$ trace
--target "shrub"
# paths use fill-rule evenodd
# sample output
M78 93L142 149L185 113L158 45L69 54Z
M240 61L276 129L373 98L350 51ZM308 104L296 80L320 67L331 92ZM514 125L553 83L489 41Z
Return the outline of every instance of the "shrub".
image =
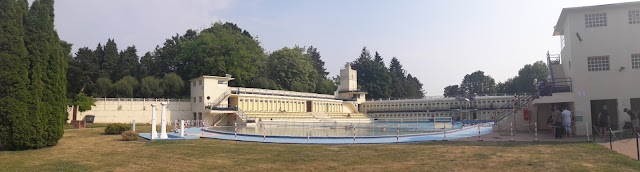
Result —
M123 133L123 132L131 129L131 127L130 126L126 124L115 123L113 124L109 124L105 129L105 133L109 135L117 135Z
M121 136L122 136L123 141L132 141L137 140L138 133L134 131L129 130L127 131L122 132Z

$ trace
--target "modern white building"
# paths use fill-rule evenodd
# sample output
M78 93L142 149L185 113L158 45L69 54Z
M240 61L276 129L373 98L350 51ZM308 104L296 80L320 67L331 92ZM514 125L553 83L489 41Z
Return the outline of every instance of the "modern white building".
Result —
M610 125L613 130L621 130L625 122L629 122L629 116L623 112L623 108L630 108L634 110L640 110L640 1L592 6L567 8L563 9L554 28L553 35L560 38L562 48L559 55L548 55L547 59L550 71L550 80L555 84L553 96L543 97L532 102L537 112L537 121L544 123L552 104L565 104L575 109L576 134L585 135L593 131L598 112L602 111L603 105L607 105L610 116Z

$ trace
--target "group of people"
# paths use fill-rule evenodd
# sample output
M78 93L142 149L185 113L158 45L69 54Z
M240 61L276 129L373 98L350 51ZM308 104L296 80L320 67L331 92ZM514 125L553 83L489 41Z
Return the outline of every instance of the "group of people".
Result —
M536 78L534 81L534 86L535 90L534 92L537 97L542 96L551 96L553 91L552 91L553 89L552 84L546 80L538 81Z
M553 106L552 111L547 119L548 125L554 128L554 135L556 139L560 139L564 136L568 137L572 137L573 115L571 111L569 110L569 106L562 106L562 112L558 106Z
M609 128L610 120L609 112L606 105L603 105L603 106L596 119L595 125L598 126L600 137L604 137L605 133L607 133L607 129ZM629 115L630 119L631 126L630 127L632 131L632 132L636 132L640 131L639 124L639 113L638 111L634 111L628 108L624 108L623 111Z

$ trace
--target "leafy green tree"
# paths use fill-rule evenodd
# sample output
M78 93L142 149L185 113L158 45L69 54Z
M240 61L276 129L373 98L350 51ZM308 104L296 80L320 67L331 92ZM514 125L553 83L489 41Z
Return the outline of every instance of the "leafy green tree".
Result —
M73 106L73 113L72 111L73 118L72 116L72 121L77 120L77 111L84 112L92 109L93 106L97 106L95 104L96 100L92 97L88 96L87 95L83 93L78 93L80 94L77 94L68 101L70 106Z
M103 77L102 78L98 78L96 81L96 91L94 92L95 96L93 97L108 97L112 94L109 93L113 84L111 80L109 78Z
M176 64L176 72L183 78L194 78L203 75L212 75L223 76L227 74L231 75L236 79L229 85L236 86L247 86L253 77L254 79L260 72L260 65L265 60L264 52L259 42L246 34L234 24L216 22L212 27L205 29L195 36L182 38L174 38L177 42L177 55L179 63Z
M535 88L533 84L534 80L540 81L545 80L548 76L548 69L546 64L541 61L534 62L536 63L526 65L518 71L518 75L512 78L511 78L504 82L497 85L498 89L498 92L505 93L531 93Z
M286 47L275 51L269 55L267 65L270 70L270 77L283 88L287 90L306 92L311 92L315 91L317 80L316 80L318 73L315 71L311 62L304 54L303 49L298 47L290 48Z
M120 80L113 84L110 90L111 95L115 96L116 97L133 97L134 86L128 81L124 78Z
M141 96L146 97L151 97L156 98L161 97L164 93L164 91L162 87L162 80L159 79L152 76L147 76L142 79L140 88Z
M185 83L182 78L175 73L170 73L166 75L165 75L162 83L165 96L172 98L177 98L181 97L180 95L181 91L183 88Z
M477 71L470 74L467 74L460 85L460 88L464 94L487 94L496 93L496 86L495 81L491 76L485 75L483 71Z
M450 85L444 88L444 96L447 97L453 97L460 96L461 92L459 85Z
M0 68L0 94L0 150L3 146L7 149L24 149L39 146L32 142L38 138L36 129L30 116L30 111L32 100L28 88L29 82L29 60L27 57L27 50L25 46L24 20L26 13L25 5L26 1L5 0L0 2L0 35Z

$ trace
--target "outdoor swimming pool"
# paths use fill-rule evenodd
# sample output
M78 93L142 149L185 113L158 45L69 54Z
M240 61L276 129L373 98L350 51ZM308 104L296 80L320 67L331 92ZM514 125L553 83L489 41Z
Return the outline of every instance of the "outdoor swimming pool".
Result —
M460 124L426 122L410 123L383 122L377 123L345 123L329 122L325 123L313 122L308 123L296 122L270 122L257 125L254 127L234 126L214 127L213 126L202 130L207 133L201 137L208 138L256 142L281 143L299 143L322 144L376 143L399 143L456 139L467 137L472 137L489 133L492 131L493 122L464 126Z

